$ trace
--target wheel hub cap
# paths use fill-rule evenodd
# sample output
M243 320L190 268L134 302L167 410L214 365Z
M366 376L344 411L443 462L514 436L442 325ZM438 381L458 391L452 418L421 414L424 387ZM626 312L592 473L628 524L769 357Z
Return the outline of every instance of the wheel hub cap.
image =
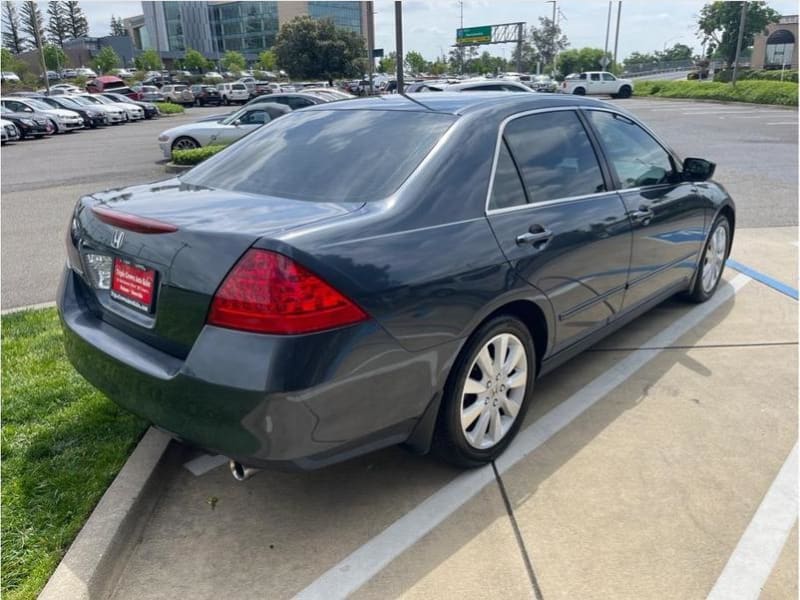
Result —
M461 427L467 441L473 448L486 449L493 447L503 439L515 422L524 398L527 382L528 363L526 350L520 339L513 335L505 333L494 337L483 346L474 359L463 387L461 402Z

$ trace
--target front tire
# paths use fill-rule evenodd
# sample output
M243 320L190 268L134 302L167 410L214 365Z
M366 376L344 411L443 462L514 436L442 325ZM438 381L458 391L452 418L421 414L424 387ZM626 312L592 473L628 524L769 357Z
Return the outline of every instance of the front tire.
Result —
M509 315L500 315L485 323L470 337L453 366L444 392L433 449L445 460L460 467L476 467L495 460L506 448L519 430L532 395L536 366L535 348L528 328L518 319Z
M626 85L625 85L620 88L620 89L617 94L616 97L623 99L629 98L632 94L632 91L630 87Z
M171 147L171 150L185 150L199 148L200 144L194 139L190 137L186 136L181 136L174 140Z
M712 297L718 288L729 252L731 236L730 224L726 216L720 215L715 222L704 247L693 285L688 295L689 300L696 303L703 303Z

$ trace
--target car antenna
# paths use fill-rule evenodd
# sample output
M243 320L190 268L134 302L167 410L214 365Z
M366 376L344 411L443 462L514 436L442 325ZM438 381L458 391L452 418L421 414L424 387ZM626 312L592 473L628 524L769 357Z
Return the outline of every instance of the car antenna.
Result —
M407 93L403 93L399 95L401 95L405 98L421 106L427 110L429 111L433 111L433 109L423 103L422 102L410 97Z

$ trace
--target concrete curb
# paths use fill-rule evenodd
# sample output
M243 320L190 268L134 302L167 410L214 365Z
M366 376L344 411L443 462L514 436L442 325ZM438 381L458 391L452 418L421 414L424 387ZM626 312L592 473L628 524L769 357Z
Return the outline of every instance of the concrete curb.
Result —
M167 162L164 166L166 173L182 173L190 169L195 165L178 165L172 162Z
M723 100L719 100L704 98L678 98L644 95L637 95L634 90L633 94L630 98L632 99L668 102L703 103L723 104L726 105L750 107L764 107L794 111L798 110L798 106L792 106L773 104L756 103L739 101Z
M14 307L0 311L0 315L4 316L7 315L25 311L29 311L55 307L56 303L53 301L47 302L29 305Z
M139 443L90 516L39 596L39 600L91 600L105 598L112 592L145 523L156 503L165 480L181 464L176 458L180 452L167 452L171 439L169 435L151 427Z

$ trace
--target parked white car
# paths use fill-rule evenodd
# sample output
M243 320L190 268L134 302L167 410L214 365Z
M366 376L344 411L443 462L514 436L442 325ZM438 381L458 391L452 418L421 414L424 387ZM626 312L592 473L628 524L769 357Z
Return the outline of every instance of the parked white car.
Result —
M220 94L221 101L227 105L233 102L247 102L250 98L250 91L246 83L240 82L235 82L233 83L221 83L217 84L217 88Z
M107 106L113 106L117 108L120 108L125 112L126 120L133 121L141 120L145 118L144 109L132 103L128 103L116 102L100 94L80 94L83 96Z
M13 72L8 71L10 72L2 72L1 74L1 78L3 82L19 82L20 78Z
M2 144L11 141L15 141L19 139L20 135L14 123L10 121L4 119L0 119L0 131L2 134Z
M217 79L221 80L225 78L218 72L214 71L208 71L210 72L205 73L204 77L210 79Z
M82 67L75 70L78 77L97 78L97 73L93 70L89 68Z
M288 107L278 103L265 103L244 107L227 117L219 121L204 121L182 125L164 131L158 138L160 148L165 158L171 158L172 150L183 150L196 148L213 144L229 144L276 118L292 110Z
M126 114L124 110L115 106L104 104L90 97L85 97L82 95L68 95L67 97L80 105L105 113L109 124L118 124L126 121Z
M580 95L609 95L614 98L627 98L632 95L634 87L632 80L618 78L611 73L603 71L589 71L567 75L560 88L561 93Z
M447 85L444 90L449 92L454 91L464 92L485 91L498 91L513 92L534 93L529 87L513 79L493 80L484 79L464 82Z
M41 113L48 118L56 133L63 133L83 128L83 120L79 113L68 110L55 108L34 98L20 97L8 97L0 98L0 104L14 112L27 112L32 113L36 112Z
M121 78L127 78L134 77L135 73L127 69L121 68L117 68L112 70L112 73Z

